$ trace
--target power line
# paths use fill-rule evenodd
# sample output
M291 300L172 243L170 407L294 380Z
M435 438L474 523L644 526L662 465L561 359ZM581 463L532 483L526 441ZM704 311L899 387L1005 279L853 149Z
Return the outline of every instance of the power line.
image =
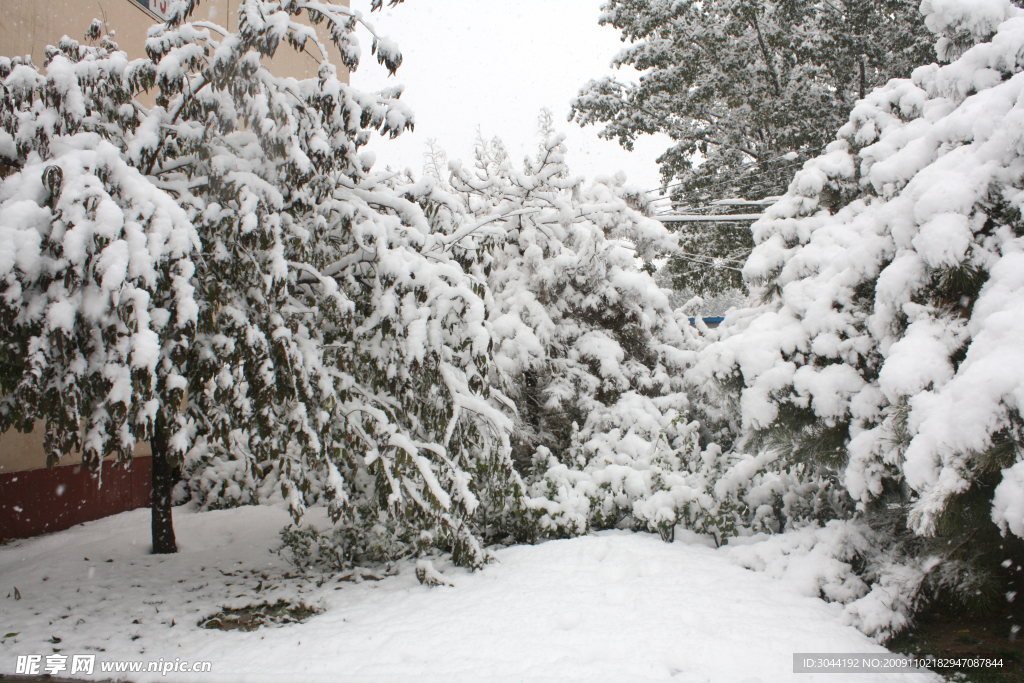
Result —
M742 266L746 263L740 260L721 257L712 257L701 254L697 254L680 250L673 253L682 254L693 257L698 258L711 259L717 261L726 261L738 264Z
M770 196L760 200L750 200L735 198L715 200L710 203L714 206L769 206L777 202L782 197L778 196Z
M660 214L652 217L661 222L731 222L754 221L758 220L763 217L763 214Z
M713 267L717 269L724 269L742 273L741 269L713 262L699 260L697 259L684 256L677 256L682 260L692 262L700 265Z
M782 196L771 196L758 200L750 200L739 198L730 198L711 201L708 207L696 207L692 210L698 211L705 208L712 209L734 206L770 206L779 200ZM649 204L655 204L658 202L671 202L674 200L670 197L660 197L649 202ZM654 207L666 210L671 210L664 207ZM674 205L677 206L686 206L684 205Z

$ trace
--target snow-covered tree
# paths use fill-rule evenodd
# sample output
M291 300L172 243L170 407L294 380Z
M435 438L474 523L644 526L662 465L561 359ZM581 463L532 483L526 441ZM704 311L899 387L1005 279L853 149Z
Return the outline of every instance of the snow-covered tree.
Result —
M835 473L867 519L888 533L892 562L875 576L879 605L905 612L936 596L974 604L1000 598L1000 581L1015 581L1001 563L1024 556L1024 447L1021 417L1024 358L1021 343L1024 230L1021 217L1023 159L1017 140L1024 131L1019 95L1024 76L1018 56L1024 48L1024 14L1010 2L978 3L934 0L921 4L928 27L939 34L940 53L969 34L974 45L948 66L920 66L909 79L894 80L868 94L855 108L836 141L798 172L786 195L754 227L756 246L743 271L763 305L731 313L688 376L693 386L707 388L707 406L733 405L739 418L733 429L745 447L772 447L788 465L816 463ZM877 633L885 635L906 621L870 619Z
M640 266L674 245L670 234L643 213L643 195L625 185L623 177L604 177L589 185L564 173L561 137L548 139L545 156L526 175L503 163L483 174L455 165L452 182L457 192L464 193L472 212L467 215L473 234L459 240L454 248L473 254L473 267L487 277L494 306L491 320L496 365L508 394L516 401L524 427L519 443L521 461L542 444L559 453L570 444L573 421L582 425L593 408L613 402L628 391L650 391L654 396L679 387L672 373L684 363L685 338L665 296Z
M394 136L413 124L410 111L399 101L400 88L368 96L341 82L326 59L317 78L304 81L276 77L256 58L272 56L282 41L299 50L316 43L321 54L330 54L314 29L296 20L300 14L326 27L348 68L355 69L359 54L352 34L359 15L346 7L298 2L282 4L253 2L242 4L238 34L187 19L190 6L147 41L147 50L160 67L157 118L164 135L141 143L142 153L163 153L153 170L190 211L204 244L203 265L196 276L203 303L193 357L191 408L198 445L189 455L192 479L205 480L208 468L274 480L296 514L320 493L330 501L334 537L346 557L391 557L432 545L452 552L458 563L479 565L484 556L466 521L477 505L466 471L482 459L493 458L499 471L508 457L504 418L481 398L488 340L482 301L455 261L429 252L429 225L419 207L399 198L372 168L372 154L360 151L374 130ZM394 73L402 58L390 40L373 34L377 59Z
M156 470L169 475L184 460L189 491L206 501L250 496L238 483L276 487L298 518L306 504L319 496L328 499L342 556L393 556L433 546L451 552L459 563L479 565L484 557L467 521L477 505L466 471L485 459L494 471L509 473L506 418L482 398L488 342L483 301L458 264L444 253L430 253L429 224L419 207L396 196L363 148L374 131L395 136L413 124L398 88L367 95L341 82L314 25L330 37L346 68L356 69L360 53L352 32L362 17L350 8L318 3L245 1L240 7L238 32L191 18L197 2L179 2L167 24L150 30L145 59L129 63L112 45L73 71L59 55L48 64L47 81L22 64L4 82L11 103L3 111L7 132L1 141L8 163L38 171L31 143L63 154L72 123L82 120L111 142L104 148L126 172L88 171L110 185L124 175L150 187L120 200L131 221L150 220L154 230L188 229L172 249L133 233L125 248L157 250L148 268L117 260L106 241L119 236L115 212L100 199L78 198L87 221L102 208L105 224L92 251L78 247L75 265L96 264L81 280L64 276L65 293L33 260L10 264L6 296L12 333L4 366L10 391L37 376L18 352L35 353L39 335L68 329L124 363L147 325L166 332L164 343L129 356L137 365L168 374L167 392L148 402L140 382L162 391L161 379L138 373L128 383L102 362L93 373L113 384L110 400L140 405L137 414L103 408L97 395L66 408L68 428L47 442L54 452L69 443L83 413L102 427L106 409L119 453L128 453L133 439L150 438ZM30 244L48 233L67 250L74 233L51 230L61 177L59 170L26 179L24 169L3 188L44 208L12 238ZM316 79L277 77L265 63L279 48L301 50L315 45L324 57ZM54 297L57 311L82 298L79 316L39 318L35 289ZM154 508L166 510L164 551L173 551L168 476L155 481ZM62 400L76 395L67 385L96 381L73 356L59 377ZM142 293L129 300L118 279L124 271L148 287L154 313L144 317ZM393 43L373 32L376 58L394 73L402 59ZM38 402L24 418L9 408L13 425L37 417L58 425L58 406ZM156 106L148 111L130 99L143 86L156 86ZM119 309L123 332L100 316L108 302ZM169 197L177 207L168 219L149 206ZM93 291L100 276L115 292L110 298ZM176 316L175 295L191 304ZM110 450L108 440L95 442L100 455ZM16 278L37 278L31 290ZM151 271L159 266L167 273L162 282ZM94 65L109 53L113 66Z
M440 183L445 182L447 175L447 154L438 144L436 138L429 138L426 143L426 150L423 154L424 159L423 176L430 176Z
M2 244L0 314L0 429L30 429L37 420L45 423L44 446L50 466L72 451L80 451L84 462L96 471L109 454L128 461L138 441L152 441L156 457L167 432L186 429L180 409L187 387L185 356L199 316L191 280L198 237L184 208L125 159L123 144L141 121L132 99L153 77L146 63L130 62L109 39L92 48L67 39L48 51L45 76L24 60L0 60L0 151L9 174L0 183L0 240ZM154 552L174 552L169 507L154 505Z
M472 168L453 161L447 191L428 181L406 189L407 196L422 203L435 226L436 251L449 251L486 290L493 359L490 380L516 421L512 450L525 487L525 499L496 496L490 500L492 532L528 539L544 535L571 535L623 523L656 531L670 539L677 522L712 506L696 502L710 469L721 468L720 450L711 444L702 457L699 423L688 419L688 402L681 379L695 331L669 306L668 293L658 287L644 266L658 255L675 249L675 238L648 214L647 198L618 175L588 183L567 173L562 136L547 137L536 160L528 159L522 171L511 165L500 141L479 139Z
M599 22L619 29L628 45L614 58L613 67L631 66L642 73L635 84L610 77L588 82L574 103L573 116L580 125L604 124L600 134L630 149L638 135L659 132L669 135L675 143L657 160L676 204L703 207L712 200L731 197L755 199L782 194L801 162L813 156L836 134L857 99L889 78L908 75L913 67L931 59L931 46L915 4L901 0L830 1L782 0L756 3L749 0L608 0ZM752 245L747 223L686 225L681 248L692 254L742 260ZM738 272L727 268L712 269L689 260L674 261L678 283L703 293L743 287Z

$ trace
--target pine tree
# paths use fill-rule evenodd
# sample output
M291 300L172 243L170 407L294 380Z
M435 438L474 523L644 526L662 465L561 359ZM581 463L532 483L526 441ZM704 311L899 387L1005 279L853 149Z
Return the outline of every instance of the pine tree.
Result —
M634 67L642 74L637 84L606 77L587 84L573 104L573 116L580 125L605 124L600 134L630 149L638 135L660 132L669 135L676 143L658 159L665 184L678 207L705 208L714 200L733 197L756 199L782 194L796 170L830 141L859 97L892 77L909 75L910 69L931 59L931 47L916 5L898 0L872 0L868 2L831 2L720 0L705 2L654 0L609 0L600 21L622 31L622 40L631 43L616 56L613 65ZM742 261L752 245L747 224L710 224L684 225L682 250L691 254ZM744 287L737 270L710 268L679 258L672 263L677 285L703 294Z

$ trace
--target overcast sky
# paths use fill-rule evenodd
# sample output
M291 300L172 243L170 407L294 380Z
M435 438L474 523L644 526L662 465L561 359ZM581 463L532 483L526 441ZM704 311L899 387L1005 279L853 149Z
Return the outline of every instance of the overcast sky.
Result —
M486 137L501 136L517 164L526 153L534 157L539 140L536 117L544 105L554 111L556 128L567 135L569 169L588 178L624 170L631 181L648 190L660 184L655 160L671 142L666 136L645 136L629 154L615 142L599 139L594 125L583 129L566 120L572 100L587 81L614 72L609 62L622 47L617 29L597 25L602 0L408 0L394 8L369 13L370 0L352 0L352 7L361 10L380 34L391 38L399 44L405 61L394 78L368 54L372 42L367 31L359 34L364 53L361 67L352 77L352 83L363 90L375 90L397 81L407 86L403 98L415 110L416 130L393 141L376 139L369 147L377 153L378 167L409 168L421 175L426 140L435 138L451 159L470 160L478 125Z

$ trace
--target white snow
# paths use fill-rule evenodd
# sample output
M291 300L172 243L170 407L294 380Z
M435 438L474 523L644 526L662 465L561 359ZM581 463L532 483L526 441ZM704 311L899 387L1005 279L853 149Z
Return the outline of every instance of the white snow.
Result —
M801 586L739 567L728 550L707 547L697 535L669 545L650 534L617 531L496 550L494 563L472 574L433 559L449 586L428 587L417 582L415 560L399 565L397 575L355 583L331 577L319 588L314 578L286 578L294 569L270 550L280 545L277 531L290 520L286 507L278 505L205 512L174 509L180 553L168 556L149 555L149 509L141 509L0 548L0 568L4 594L18 587L22 600L0 599L0 623L18 635L0 641L0 672L13 673L17 654L97 654L97 663L118 660L209 660L213 674L132 674L133 681L229 681L236 683L291 680L316 681L658 681L767 683L833 681L835 676L791 673L794 652L881 652L885 650L842 621L840 607L803 594ZM280 598L323 610L303 624L261 628L253 632L206 630L196 624L225 606L235 608ZM936 675L920 674L844 674L843 683L937 681Z
M1011 467L1004 470L1002 482L996 488L993 500L993 519L1004 532L1008 529L1018 536L1024 537L1024 462L1019 462Z

